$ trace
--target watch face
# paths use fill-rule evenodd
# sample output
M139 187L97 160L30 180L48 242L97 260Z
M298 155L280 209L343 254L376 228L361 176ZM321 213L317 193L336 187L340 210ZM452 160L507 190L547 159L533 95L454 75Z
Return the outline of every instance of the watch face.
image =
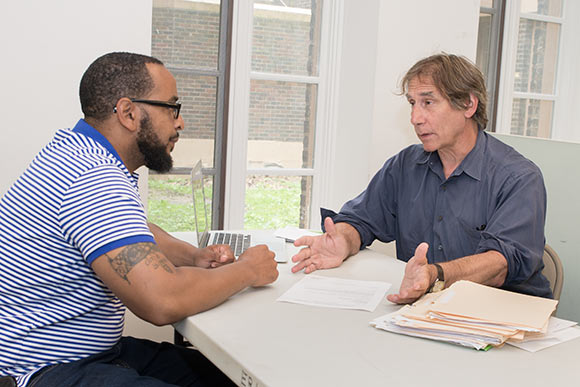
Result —
M432 290L432 292L438 292L444 289L445 284L444 281L441 281L437 279L434 284Z

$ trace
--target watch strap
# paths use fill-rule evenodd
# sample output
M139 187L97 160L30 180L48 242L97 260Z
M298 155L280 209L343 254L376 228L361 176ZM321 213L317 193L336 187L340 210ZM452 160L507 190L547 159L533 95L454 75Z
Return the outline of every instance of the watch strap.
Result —
M432 264L436 267L437 271L437 280L441 281L445 281L443 268L437 263Z
M437 277L433 283L427 291L427 293L436 292L443 290L445 286L445 283L444 272L442 268L439 264L436 263L432 264L436 267L437 271Z

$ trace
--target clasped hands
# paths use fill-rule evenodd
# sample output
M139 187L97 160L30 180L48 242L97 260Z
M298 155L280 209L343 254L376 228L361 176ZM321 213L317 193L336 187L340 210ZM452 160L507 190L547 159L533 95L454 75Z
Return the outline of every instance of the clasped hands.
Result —
M235 259L234 255L229 245L221 244L211 245L204 248L196 249L196 253L193 258L193 266L204 268L216 268L225 264L232 263Z
M293 273L303 270L307 274L319 269L325 269L337 267L349 256L350 247L346 238L337 229L331 218L326 218L324 223L326 232L319 236L305 236L298 239L294 242L295 246L306 246L291 258L296 264L292 269ZM388 294L387 299L393 303L402 304L412 303L428 291L432 281L432 276L427 259L428 244L424 242L417 246L414 256L407 262L403 279L398 294Z
M274 253L268 249L266 245L257 245L249 248L239 257L238 262L242 262L246 265L249 265L250 271L254 274L255 280L251 286L263 286L275 281L278 276L277 264L274 258ZM236 261L234 255L229 245L220 244L218 245L211 245L201 249L197 249L193 259L194 266L210 269L217 268Z

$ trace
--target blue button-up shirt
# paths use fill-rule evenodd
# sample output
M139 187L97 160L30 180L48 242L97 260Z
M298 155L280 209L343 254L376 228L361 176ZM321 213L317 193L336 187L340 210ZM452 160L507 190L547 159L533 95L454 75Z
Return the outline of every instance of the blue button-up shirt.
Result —
M376 239L385 242L396 240L397 258L407 262L413 255L418 243L428 242L430 247L427 256L429 262L443 262L492 250L502 253L508 263L508 274L502 288L528 294L546 297L552 296L548 281L541 273L543 266L544 228L546 208L546 193L542 175L538 167L510 147L485 132L480 130L475 146L453 173L446 180L441 161L437 152L425 152L422 145L412 145L387 161L379 172L374 176L366 190L343 206L339 214L334 217L335 222L347 222L357 229L361 238L361 248L368 246Z

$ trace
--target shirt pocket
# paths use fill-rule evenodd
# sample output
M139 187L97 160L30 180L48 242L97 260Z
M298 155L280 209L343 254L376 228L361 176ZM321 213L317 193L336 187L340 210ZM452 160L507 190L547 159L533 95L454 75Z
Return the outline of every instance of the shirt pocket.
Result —
M486 229L487 225L486 221L458 218L458 225L459 231L458 235L460 238L460 243L466 255L470 255L474 254L481 240L482 232Z

